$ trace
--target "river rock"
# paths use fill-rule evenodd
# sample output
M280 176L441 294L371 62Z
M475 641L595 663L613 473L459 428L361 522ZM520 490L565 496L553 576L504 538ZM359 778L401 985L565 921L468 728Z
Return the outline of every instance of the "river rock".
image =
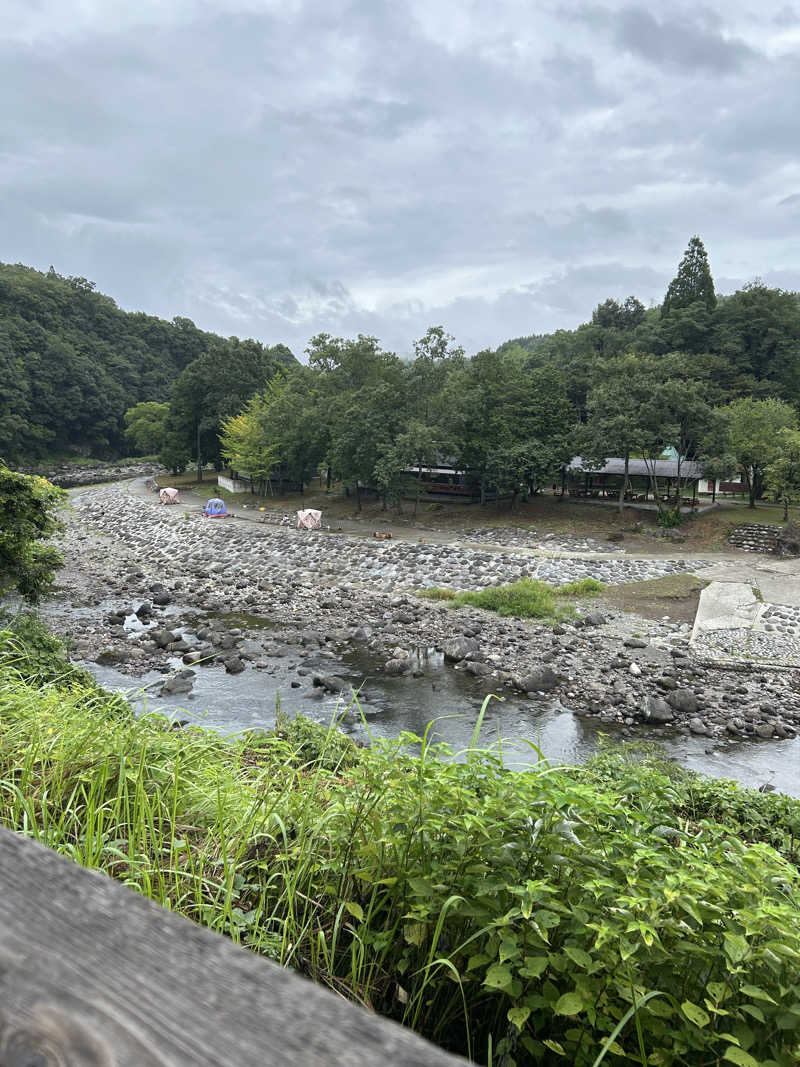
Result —
M171 676L166 679L161 687L159 695L173 695L186 693L190 692L193 686L194 672L188 671L182 671L175 675Z
M339 677L332 675L314 675L312 680L313 686L320 688L328 692L335 693L341 693L349 688L349 683L345 680Z
M474 638L462 637L458 637L444 643L442 650L444 655L445 661L456 663L466 658L468 653L478 651L480 646L478 641Z
M534 670L518 679L516 684L519 689L524 692L548 692L554 690L559 685L559 678L551 668L545 666Z
M492 673L492 669L487 663L473 660L465 660L456 666L464 669L465 672L470 674L475 677L483 677Z
M245 662L237 655L226 658L223 662L226 672L230 674L237 674L243 672L245 669Z
M669 723L673 721L675 717L674 711L663 698L656 696L650 696L647 701L646 718L653 722L660 723Z
M708 735L708 730L704 722L698 717L692 717L688 724L690 732L696 735Z
M149 631L149 636L159 648L165 648L173 642L179 639L178 635L165 628L160 628Z
M409 674L413 671L413 663L410 657L398 657L390 659L384 666L384 671L387 676L399 676Z
M691 690L683 688L674 690L667 695L666 700L673 709L683 714L692 715L697 712L699 706L696 696Z

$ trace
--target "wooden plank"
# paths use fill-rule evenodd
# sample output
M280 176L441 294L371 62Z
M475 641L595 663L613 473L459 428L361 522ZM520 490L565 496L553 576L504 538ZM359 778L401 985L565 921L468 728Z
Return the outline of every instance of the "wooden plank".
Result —
M158 1067L301 1065L305 1067L378 1067L456 1067L467 1062L442 1051L394 1023L370 1013L211 932L165 910L102 874L86 870L37 844L0 828L0 1064L5 1067Z

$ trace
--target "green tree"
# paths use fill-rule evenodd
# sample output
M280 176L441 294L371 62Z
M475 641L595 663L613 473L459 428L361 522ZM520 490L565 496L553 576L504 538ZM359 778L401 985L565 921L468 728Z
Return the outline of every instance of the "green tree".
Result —
M629 356L606 368L602 381L593 387L587 397L587 422L576 436L584 468L588 470L601 468L609 458L624 458L624 470L618 497L618 506L621 513L624 508L624 499L629 483L629 463L632 455L639 455L651 443L648 430L641 417L642 406L648 395L649 381L643 373L638 358Z
M124 418L127 437L137 455L149 455L158 453L164 446L167 432L167 421L170 409L169 404L155 401L143 401L126 410Z
M268 441L262 429L261 419L270 407L270 395L266 392L252 396L240 414L223 420L220 435L221 454L236 471L246 474L251 478L251 488L254 493L256 483L260 483L262 491L276 463L278 450L275 444Z
M662 314L665 315L677 309L686 308L697 302L704 304L709 311L713 311L717 301L712 277L705 248L700 237L695 235L690 240L675 277L669 284L662 306Z
M0 461L0 593L16 590L29 603L36 603L51 589L55 573L62 563L62 557L52 545L44 544L60 527L55 511L65 494L42 478L25 476L11 471Z
M239 341L236 337L215 345L187 366L175 382L171 398L167 434L170 455L178 455L181 451L195 459L198 471L198 480L202 480L202 466L208 461L219 467L222 463L219 435L223 421L241 412L251 396L263 390L279 369L279 364L268 349L254 341Z
M728 297L721 299L714 320L714 347L739 376L751 376L755 384L772 382L782 398L796 404L800 402L800 300L798 294L768 287L755 281ZM747 390L747 381L741 384Z
M783 520L788 522L788 512L790 505L796 504L800 498L800 431L785 426L777 432L777 453L765 471L765 487L774 494L775 499L784 506Z
M781 443L780 431L787 429L797 430L797 417L793 407L775 398L756 400L749 398L740 398L723 408L721 414L727 431L728 449L735 457L744 474L749 497L749 507L755 507L755 502L764 494L766 470L779 458Z

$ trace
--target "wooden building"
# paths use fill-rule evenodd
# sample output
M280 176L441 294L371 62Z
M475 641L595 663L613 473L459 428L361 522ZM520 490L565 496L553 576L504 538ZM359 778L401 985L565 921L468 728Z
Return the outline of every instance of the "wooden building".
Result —
M658 494L662 501L680 502L681 506L696 507L698 486L702 476L701 464L688 460L666 459L655 460L629 459L628 464L628 483L623 500L632 503L654 503ZM564 470L562 481L562 492L572 497L618 499L625 476L625 458L608 458L602 468L585 465L581 457L574 457Z

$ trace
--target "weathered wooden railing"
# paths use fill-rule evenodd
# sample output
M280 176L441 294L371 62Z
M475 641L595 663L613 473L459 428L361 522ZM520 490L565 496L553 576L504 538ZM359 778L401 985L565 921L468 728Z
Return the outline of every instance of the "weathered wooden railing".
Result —
M37 844L0 828L0 1067L240 1067L278 1065L369 1067L455 1067L465 1061L447 1054L399 1026L359 1008L221 937L165 910L105 876L85 870Z

